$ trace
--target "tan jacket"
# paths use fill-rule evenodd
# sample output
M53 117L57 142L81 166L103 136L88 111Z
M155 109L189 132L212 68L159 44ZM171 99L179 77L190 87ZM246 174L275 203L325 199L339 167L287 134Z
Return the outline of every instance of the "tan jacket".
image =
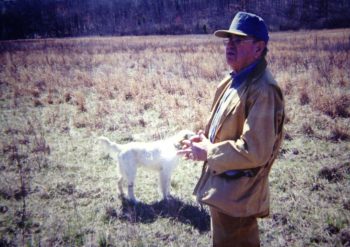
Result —
M230 102L221 119L215 134L214 146L208 151L208 159L204 164L202 174L195 188L194 192L198 201L234 217L241 217L252 216L263 217L269 215L269 198L268 175L280 147L283 134L284 110L284 102L282 93L276 82L267 68L265 60L262 60L244 83L238 90L237 94L231 97ZM223 80L219 85L216 92L209 120L205 132L207 137L212 119L221 98L231 81L229 77ZM223 172L230 170L251 169L257 174L253 177L243 177L236 179L224 177Z

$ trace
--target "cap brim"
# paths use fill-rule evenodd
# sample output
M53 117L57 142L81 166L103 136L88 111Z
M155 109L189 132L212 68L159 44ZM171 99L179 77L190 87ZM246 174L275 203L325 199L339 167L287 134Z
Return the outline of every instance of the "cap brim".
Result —
M227 38L233 35L237 35L247 37L245 36L249 36L248 35L244 33L237 30L218 30L214 32L214 35L217 37L223 38Z

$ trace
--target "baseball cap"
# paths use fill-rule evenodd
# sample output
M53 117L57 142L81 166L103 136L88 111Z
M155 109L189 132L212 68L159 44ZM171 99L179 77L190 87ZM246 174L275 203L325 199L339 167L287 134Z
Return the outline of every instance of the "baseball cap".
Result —
M228 30L217 30L214 34L216 37L225 38L229 37L234 34L234 35L245 36L252 36L259 40L265 41L267 43L269 39L268 31L264 21L262 18L254 14L246 12L238 12L234 17Z

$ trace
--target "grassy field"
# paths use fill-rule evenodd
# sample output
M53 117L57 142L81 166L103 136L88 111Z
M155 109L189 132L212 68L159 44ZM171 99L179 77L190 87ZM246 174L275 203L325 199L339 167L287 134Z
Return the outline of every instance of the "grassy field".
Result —
M211 242L208 209L197 204L191 193L200 174L201 164L183 160L175 171L171 184L174 201L162 202L156 190L157 180L150 171L139 171L135 195L143 202L135 206L117 196L118 170L113 160L100 152L96 145L96 137L103 135L122 143L134 140L158 140L185 128L195 130L203 129L216 85L229 71L224 59L224 47L220 39L204 36L164 36L30 40L0 42L0 242L0 246L208 246ZM285 141L270 176L271 194L271 217L259 221L262 246L350 246L350 69L350 29L273 33L269 44L268 63L285 94L287 115Z

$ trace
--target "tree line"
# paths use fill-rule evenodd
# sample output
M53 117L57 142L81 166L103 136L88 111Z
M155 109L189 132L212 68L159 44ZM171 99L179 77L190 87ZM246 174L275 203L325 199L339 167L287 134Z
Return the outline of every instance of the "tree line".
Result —
M86 36L93 35L139 35L162 34L192 34L211 33L217 29L228 28L234 14L239 11L247 11L255 13L263 17L271 30L285 30L349 27L350 23L350 1L346 0L331 1L327 0L221 0L214 1L208 0L77 0L0 0L0 36L2 40L7 39Z

